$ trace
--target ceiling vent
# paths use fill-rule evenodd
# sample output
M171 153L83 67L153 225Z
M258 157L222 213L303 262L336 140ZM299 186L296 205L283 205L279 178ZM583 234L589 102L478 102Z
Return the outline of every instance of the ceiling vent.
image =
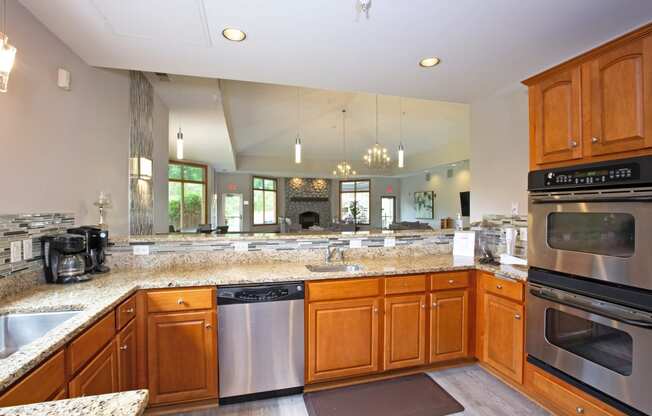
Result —
M447 170L447 178L452 178L454 175L454 169L451 168Z
M157 78L160 82L170 82L171 80L168 74L166 73L156 72L155 74Z

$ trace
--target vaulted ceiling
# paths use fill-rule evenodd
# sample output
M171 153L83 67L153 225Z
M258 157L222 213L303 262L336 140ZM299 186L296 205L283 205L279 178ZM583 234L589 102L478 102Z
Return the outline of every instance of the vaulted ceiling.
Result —
M20 0L33 14L89 64L96 66L301 86L340 91L358 91L468 103L621 34L652 19L652 0L421 0L373 0L368 17L358 11L356 0L240 0ZM247 33L247 39L240 43L228 42L220 33L227 26L239 27ZM421 58L434 55L440 57L442 64L430 70L416 65Z

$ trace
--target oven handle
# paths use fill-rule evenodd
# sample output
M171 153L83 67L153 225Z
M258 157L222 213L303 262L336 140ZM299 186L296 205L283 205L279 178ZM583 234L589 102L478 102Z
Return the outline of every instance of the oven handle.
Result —
M562 296L568 292L563 292L556 290L553 291L549 289L544 291L536 287L532 287L529 292L534 296L546 300L555 302L583 310L603 316L607 318L617 320L625 323L631 325L644 328L652 328L652 318L635 319L627 318L623 315L628 311L634 310L614 305L609 308L610 303L600 301L602 307L595 305L595 301L582 296L569 294L567 296ZM555 292L561 292L560 296ZM570 300L569 295L574 297Z
M648 203L652 202L652 197L636 196L638 197L610 197L600 198L578 197L575 198L571 197L567 199L555 199L551 198L541 199L533 199L532 202L534 204L549 204L572 203L618 203L637 202Z

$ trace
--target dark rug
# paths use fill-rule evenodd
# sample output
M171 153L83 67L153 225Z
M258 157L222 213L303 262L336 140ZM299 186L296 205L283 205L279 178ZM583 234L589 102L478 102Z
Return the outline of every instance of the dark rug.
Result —
M464 407L427 375L422 373L403 377L364 384L308 393L304 394L304 401L310 416L360 416L364 415L383 416L442 416L463 411Z

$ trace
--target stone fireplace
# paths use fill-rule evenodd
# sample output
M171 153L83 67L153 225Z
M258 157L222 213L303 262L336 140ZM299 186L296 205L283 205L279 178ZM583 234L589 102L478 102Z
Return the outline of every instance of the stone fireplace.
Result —
M326 228L330 226L332 217L330 199L330 191L331 181L328 179L312 178L285 178L285 216L291 220L297 228L300 224L301 229L307 229L313 225L317 225Z

